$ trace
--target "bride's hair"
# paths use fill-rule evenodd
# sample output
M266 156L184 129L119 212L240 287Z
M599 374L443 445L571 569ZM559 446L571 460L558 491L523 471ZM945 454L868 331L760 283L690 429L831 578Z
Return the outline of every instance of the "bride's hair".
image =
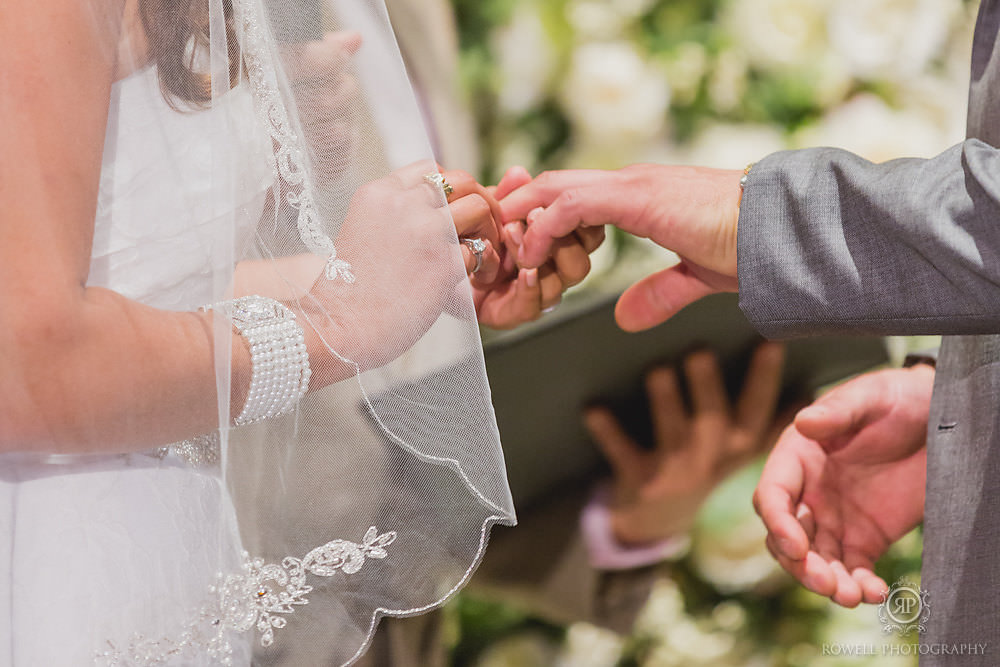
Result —
M157 65L159 81L165 97L172 105L177 100L198 105L210 102L212 94L211 75L198 69L197 62L198 56L209 51L209 17L208 0L139 0L139 12L149 45L151 62ZM221 0L225 16L226 38L229 54L229 87L235 86L241 75L242 61L234 24L232 0Z

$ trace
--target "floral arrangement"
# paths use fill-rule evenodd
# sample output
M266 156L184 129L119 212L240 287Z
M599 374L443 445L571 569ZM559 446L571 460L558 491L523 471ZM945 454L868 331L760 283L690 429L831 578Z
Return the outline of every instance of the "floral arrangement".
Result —
M972 31L977 3L959 0L454 0L462 33L465 82L478 117L485 154L484 177L495 177L508 164L522 164L534 171L565 166L611 168L642 161L681 162L736 168L769 152L812 145L837 145L877 161L903 156L931 156L963 138Z
M904 156L931 157L964 137L972 32L978 3L968 0L453 0L461 29L464 83L478 120L483 151L482 178L495 182L507 165L522 164L533 172L560 167L616 168L634 162L687 163L736 169L773 151L819 145L841 146L876 162ZM844 610L804 590L779 571L764 549L762 529L749 500L760 469L746 471L722 486L701 514L689 556L666 570L632 633L621 635L582 624L564 628L487 600L466 596L450 610L456 622L455 664L600 666L745 665L777 666L916 665L916 659L903 650L883 652L883 647L906 646L915 639L883 635L874 607ZM662 267L663 255L641 242L617 235L601 257L589 289L616 289L654 261ZM886 581L919 577L920 533L916 532L895 547L879 566ZM877 656L844 655L848 646L877 646Z

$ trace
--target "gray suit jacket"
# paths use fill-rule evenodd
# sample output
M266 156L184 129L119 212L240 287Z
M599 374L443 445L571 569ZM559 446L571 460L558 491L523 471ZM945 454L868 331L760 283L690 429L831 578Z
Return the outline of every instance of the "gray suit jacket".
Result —
M815 149L775 154L758 163L751 172L741 210L738 245L741 307L763 334L774 338L849 331L883 334L944 334L929 425L929 450L922 587L929 592L930 616L924 644L989 643L986 657L926 656L921 665L1000 665L1000 335L1000 264L1000 136L1000 0L982 1L974 42L967 140L930 160L904 159L877 165L835 149Z

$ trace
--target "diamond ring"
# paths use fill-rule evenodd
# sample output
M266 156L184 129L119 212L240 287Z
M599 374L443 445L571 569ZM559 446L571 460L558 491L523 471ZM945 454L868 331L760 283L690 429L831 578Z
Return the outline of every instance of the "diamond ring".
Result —
M460 241L471 249L474 254L476 261L475 266L469 275L477 273L481 269L483 262L483 255L489 244L484 239L478 238L464 238Z
M445 195L449 196L454 193L454 188L450 185L442 174L438 172L433 172L425 175L424 180L432 185L439 187L443 190Z

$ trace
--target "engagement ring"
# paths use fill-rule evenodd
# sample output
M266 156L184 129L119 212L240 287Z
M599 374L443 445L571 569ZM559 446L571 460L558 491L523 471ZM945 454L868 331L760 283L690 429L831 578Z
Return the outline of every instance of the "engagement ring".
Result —
M483 261L483 254L488 246L487 242L483 239L479 238L470 239L466 238L461 239L462 243L469 247L474 254L476 261L475 266L471 272L471 274L475 274L481 269Z

